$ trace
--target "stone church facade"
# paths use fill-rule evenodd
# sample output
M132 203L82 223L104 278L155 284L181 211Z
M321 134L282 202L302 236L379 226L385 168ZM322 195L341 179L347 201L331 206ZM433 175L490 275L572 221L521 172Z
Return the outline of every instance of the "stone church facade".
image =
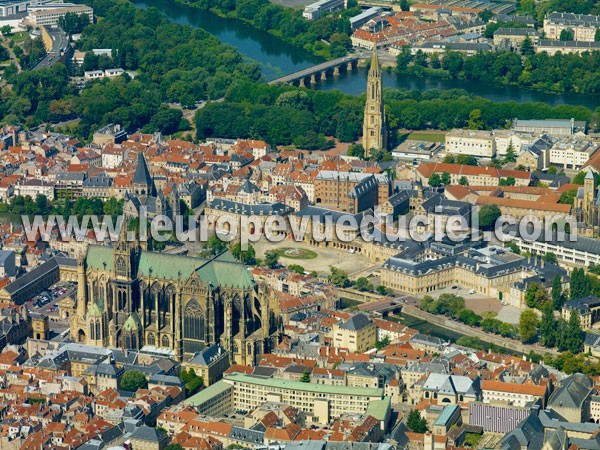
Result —
M176 359L181 360L214 343L218 343L230 353L232 361L239 364L256 364L261 355L277 345L281 325L278 300L265 286L257 285L244 265L236 261L228 251L208 260L199 258L148 251L138 242L126 242L124 232L116 247L90 245L86 255L77 260L78 285L77 298L68 314L71 328L71 337L74 341L91 345L135 349L145 348L150 351L166 352Z

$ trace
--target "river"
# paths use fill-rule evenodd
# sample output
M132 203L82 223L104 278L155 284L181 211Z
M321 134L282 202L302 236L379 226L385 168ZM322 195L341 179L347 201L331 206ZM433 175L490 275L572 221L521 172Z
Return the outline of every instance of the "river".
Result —
M244 56L259 63L265 79L270 80L311 66L323 60L301 48L295 47L268 33L260 31L238 20L220 17L212 13L177 3L171 0L132 0L133 4L142 8L155 7L172 21L204 29L216 37L222 42L237 48ZM494 85L463 80L431 78L421 78L384 71L382 79L385 87L421 90L436 89L440 90L463 89L469 92L495 101L542 102L555 106L561 104L580 105L595 109L597 104L594 98L575 94L564 94L558 95L523 89L512 86ZM343 73L339 76L317 84L314 88L327 90L338 89L345 93L357 95L364 92L366 84L366 69L360 68L350 73Z

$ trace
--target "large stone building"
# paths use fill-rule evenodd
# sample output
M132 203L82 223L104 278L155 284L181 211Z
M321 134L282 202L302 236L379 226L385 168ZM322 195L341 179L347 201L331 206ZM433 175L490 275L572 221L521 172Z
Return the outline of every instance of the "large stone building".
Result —
M107 346L134 349L145 347L167 353L179 360L191 355L216 342L230 353L232 361L242 364L254 364L262 354L277 344L277 336L280 325L277 300L267 294L267 289L256 284L244 265L234 260L228 251L208 260L192 257L148 251L140 242L127 242L124 225L118 244L114 247L90 245L86 255L77 260L78 289L76 302L67 313L70 319L71 338L77 342L103 347Z
M561 33L566 30L571 36L570 41L574 41L593 42L597 40L596 37L597 30L600 29L600 16L589 15L560 12L554 12L545 16L543 27L544 34L547 39L558 40L561 38Z
M379 64L376 44L375 46L368 75L366 96L367 97L364 114L363 133L363 146L365 150L365 156L368 156L372 149L387 149L387 127L383 99L383 94L381 73L381 69Z

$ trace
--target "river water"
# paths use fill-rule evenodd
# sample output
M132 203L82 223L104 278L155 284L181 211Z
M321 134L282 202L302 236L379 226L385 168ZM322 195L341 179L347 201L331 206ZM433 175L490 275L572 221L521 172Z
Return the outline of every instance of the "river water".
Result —
M301 48L295 47L268 33L260 31L238 20L219 17L212 13L176 3L171 0L132 0L133 4L141 8L156 7L167 17L174 22L202 28L216 37L222 42L234 46L246 57L259 63L265 79L270 80L314 65L322 60ZM417 77L389 72L383 72L383 87L424 90L433 89L443 90L454 89L463 89L469 92L495 101L542 102L552 105L565 104L588 106L594 110L597 106L597 102L594 98L575 94L564 94L558 95L523 89L512 86L492 85L473 81ZM360 68L350 73L343 73L339 76L317 84L316 89L336 89L349 94L360 94L364 92L366 84L366 69Z

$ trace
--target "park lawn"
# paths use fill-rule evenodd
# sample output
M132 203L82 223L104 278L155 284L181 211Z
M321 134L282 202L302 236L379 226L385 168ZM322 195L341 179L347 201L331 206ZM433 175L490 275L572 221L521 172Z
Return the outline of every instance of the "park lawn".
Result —
M27 38L28 37L28 33L27 31L23 31L21 32L17 32L10 35L10 39L13 40L16 44L24 42Z
M408 139L413 140L419 141L434 142L438 142L442 143L445 142L445 133L438 133L416 132L411 132L408 137Z

